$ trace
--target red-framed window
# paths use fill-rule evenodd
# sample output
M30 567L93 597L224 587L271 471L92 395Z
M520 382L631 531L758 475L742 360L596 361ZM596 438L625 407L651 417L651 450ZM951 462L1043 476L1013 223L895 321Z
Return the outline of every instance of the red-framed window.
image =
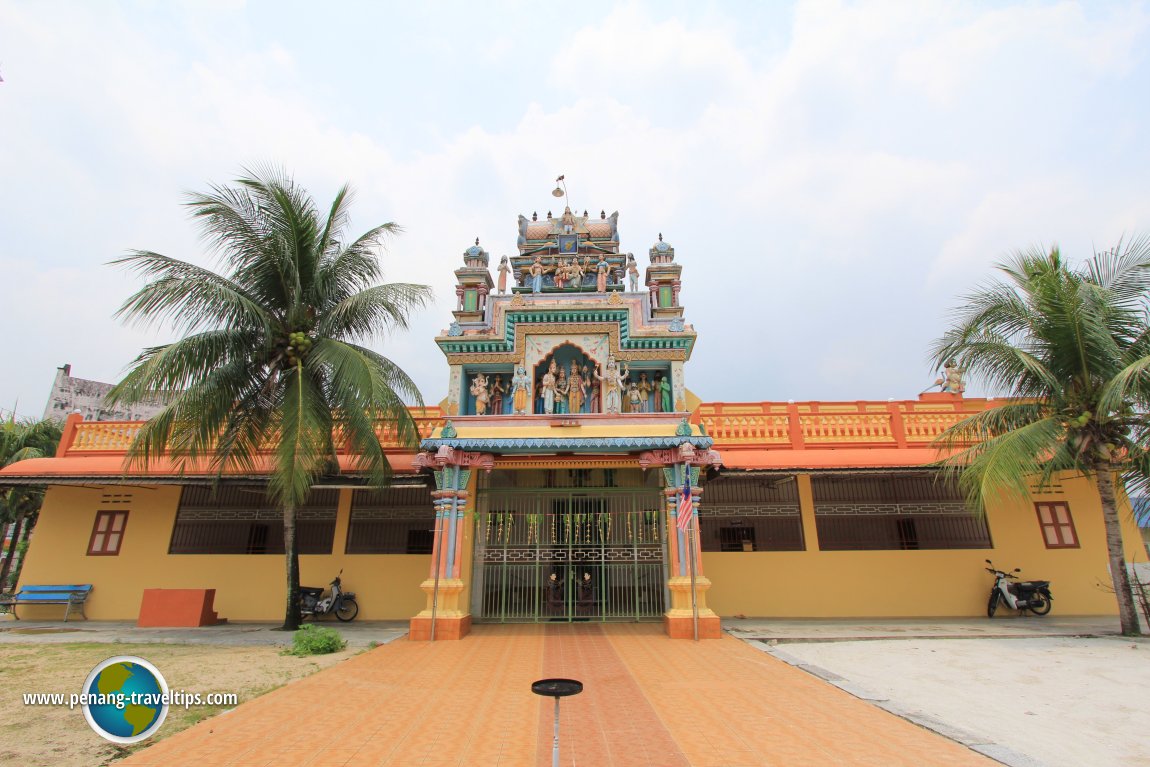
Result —
M128 515L128 511L98 511L96 517L87 551L87 555L104 555L113 556L119 554Z
M1076 548L1080 546L1068 504L1064 502L1042 502L1035 505L1044 541L1047 548Z

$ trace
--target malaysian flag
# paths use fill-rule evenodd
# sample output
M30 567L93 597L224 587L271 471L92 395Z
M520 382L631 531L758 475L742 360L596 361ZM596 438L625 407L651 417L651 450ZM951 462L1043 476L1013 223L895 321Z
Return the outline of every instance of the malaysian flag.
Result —
M683 486L681 498L678 510L677 525L680 531L687 532L691 525L693 510L690 477L690 470L687 468L687 478Z

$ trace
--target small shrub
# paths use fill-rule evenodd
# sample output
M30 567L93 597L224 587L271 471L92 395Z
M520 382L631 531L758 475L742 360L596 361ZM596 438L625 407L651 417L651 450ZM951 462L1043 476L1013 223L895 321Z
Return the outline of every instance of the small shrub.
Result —
M290 650L285 651L285 654L303 656L334 653L343 650L346 644L338 632L331 628L308 624L297 630L293 636L293 644Z

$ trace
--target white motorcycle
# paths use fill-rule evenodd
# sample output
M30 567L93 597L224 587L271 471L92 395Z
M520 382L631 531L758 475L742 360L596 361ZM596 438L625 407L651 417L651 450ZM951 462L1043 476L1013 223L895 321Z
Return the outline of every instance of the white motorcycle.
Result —
M1011 608L1018 610L1029 610L1037 615L1045 615L1050 612L1053 598L1050 589L1050 581L1018 581L1016 573L1022 572L1018 567L1012 573L995 569L992 562L987 558L986 563L991 566L985 569L996 577L991 589L987 609L987 616L993 618L1001 600Z
M321 616L334 613L337 619L344 622L352 621L358 613L358 606L353 592L343 591L341 578L342 568L330 585L330 592L329 596L323 596L324 589L312 587L300 587L300 601L301 617L311 616L316 620Z

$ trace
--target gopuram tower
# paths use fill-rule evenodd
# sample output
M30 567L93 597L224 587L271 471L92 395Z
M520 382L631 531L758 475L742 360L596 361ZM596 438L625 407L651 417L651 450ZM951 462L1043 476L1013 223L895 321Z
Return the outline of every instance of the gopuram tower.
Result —
M411 638L461 638L474 622L663 621L671 637L718 637L720 620L706 605L707 581L697 546L700 473L719 462L710 438L689 423L684 368L697 337L679 302L681 266L661 233L649 250L645 270L620 246L619 213L591 215L565 207L560 214L518 216L517 252L493 262L478 240L462 253L453 323L435 340L450 365L445 425L423 441L416 465L434 474L437 518L425 609L411 621Z

